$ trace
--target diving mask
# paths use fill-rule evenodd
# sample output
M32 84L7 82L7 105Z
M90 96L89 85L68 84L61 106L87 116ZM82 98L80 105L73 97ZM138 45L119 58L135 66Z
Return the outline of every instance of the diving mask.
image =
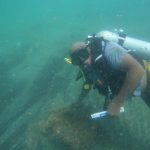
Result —
M72 63L74 65L82 65L85 60L89 57L89 52L88 54L87 48L82 48L84 49L79 49L75 51L70 54Z

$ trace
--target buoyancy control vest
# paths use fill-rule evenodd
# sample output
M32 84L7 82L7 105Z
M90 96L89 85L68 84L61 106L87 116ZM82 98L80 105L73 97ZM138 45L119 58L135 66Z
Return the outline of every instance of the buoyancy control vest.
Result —
M81 68L84 74L84 77L86 81L86 83L92 84L94 89L98 89L99 93L105 96L109 95L110 93L113 98L119 91L121 86L122 86L126 73L122 71L118 70L114 70L110 65L103 54L105 50L105 45L106 45L108 41L104 41L103 39L97 38L93 35L94 36L90 37L90 41L88 41L88 45L91 50L92 56L92 65L83 65L82 68Z
M96 37L95 35L91 35L93 36L88 37L86 41L88 45L91 50L93 59L93 64L91 67L87 68L82 68L85 75L86 80L91 84L93 84L93 87L97 89L98 89L99 93L100 93L105 96L109 95L110 93L112 98L117 95L120 90L122 85L123 85L126 75L126 72L118 70L114 70L111 66L106 59L104 55L105 49L106 43L107 45L108 40L106 40L102 37ZM140 51L130 50L126 48L125 48L130 55L133 56L144 68L143 59L142 57L141 59L141 54L138 52ZM122 45L124 43L119 41L118 40L118 44ZM149 59L150 58L146 56L146 58L147 58ZM145 57L144 58L145 60Z

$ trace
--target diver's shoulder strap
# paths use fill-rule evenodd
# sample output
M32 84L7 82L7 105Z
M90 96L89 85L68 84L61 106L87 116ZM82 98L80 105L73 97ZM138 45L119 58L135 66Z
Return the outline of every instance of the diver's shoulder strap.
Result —
M108 41L104 40L102 40L102 50L99 55L95 58L95 62L96 62L102 58L103 57L104 57L105 48Z

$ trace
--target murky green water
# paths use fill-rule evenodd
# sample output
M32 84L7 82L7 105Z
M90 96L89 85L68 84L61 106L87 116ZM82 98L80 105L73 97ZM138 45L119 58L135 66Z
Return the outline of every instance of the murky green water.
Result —
M103 98L98 95L96 91L92 91L80 105L72 104L78 102L82 81L77 82L74 80L77 70L71 66L66 64L63 59L68 53L70 47L73 42L80 40L84 40L88 34L95 33L101 30L108 30L112 31L116 28L122 28L130 36L148 41L150 41L150 31L149 10L150 0L125 0L107 0L103 1L97 0L54 0L25 0L1 0L0 3L0 91L0 150L70 150L74 149L106 150L149 150L150 146L150 130L149 126L150 122L150 112L148 107L139 99L132 102L126 102L125 107L125 113L121 114L118 118L112 119L108 118L92 122L88 118L84 119L91 113L96 112L102 107ZM67 112L67 117L60 112Z

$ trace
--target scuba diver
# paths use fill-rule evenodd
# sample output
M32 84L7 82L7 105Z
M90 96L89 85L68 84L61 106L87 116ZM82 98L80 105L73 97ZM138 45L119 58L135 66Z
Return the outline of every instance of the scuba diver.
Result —
M120 113L120 108L124 105L124 101L129 98L133 96L140 96L144 100L146 104L150 107L150 69L148 61L150 60L150 53L144 55L134 50L129 49L125 47L127 44L133 48L137 46L132 45L136 40L129 38L127 39L126 34L120 34L117 38L120 38L116 40L116 35L111 37L104 34L97 33L99 34L89 36L84 42L77 42L72 46L70 54L72 64L79 66L83 75L85 79L85 85L90 85L88 86L95 88L93 89L98 89L99 93L105 96L104 110L106 110L110 116L116 116ZM136 43L140 44L140 42Z

